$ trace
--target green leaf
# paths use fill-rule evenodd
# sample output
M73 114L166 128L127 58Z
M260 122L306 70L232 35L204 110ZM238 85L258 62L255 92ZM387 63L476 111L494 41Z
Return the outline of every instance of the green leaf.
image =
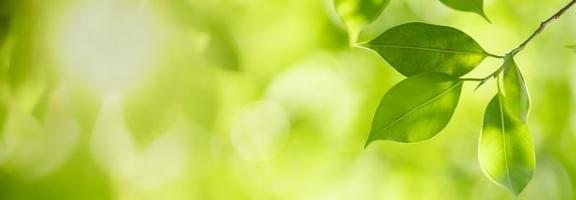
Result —
M469 12L473 12L478 14L488 21L489 22L490 22L483 9L483 0L440 0L443 4L447 5L447 6L457 10Z
M363 45L374 50L380 55L393 67L399 72L406 76L410 76L426 72L441 72L460 77L473 69L488 55L479 44L474 41L470 36L461 31L451 27L441 26L422 23L408 23L391 28L386 31L375 39Z
M352 42L355 43L359 33L363 27L369 24L378 18L382 12L386 7L389 4L390 0L334 0L334 5L339 16L342 21L345 25L349 32L349 36Z
M347 26L358 27L362 27L370 23L376 19L382 12L386 7L389 4L390 0L334 0L334 4L337 12L342 20Z
M525 82L523 77L517 65L511 56L507 56L504 58L503 71L499 78L499 89L501 93L505 98L503 100L505 105L513 118L514 117L525 123L528 114L530 105L529 96Z
M447 74L439 73L426 73L407 78L402 81L388 91L381 101L374 118L369 138L366 143L366 146L375 140L392 140L400 142L419 142L431 138L443 129L449 121L457 105L462 86L462 80L456 77Z
M479 158L480 164L485 174L493 181L499 185L509 190L516 195L520 193L528 183L532 177L535 165L534 149L530 133L527 124L511 116L502 102L505 97L499 94L492 99L487 108L485 113L483 129L480 137L479 146Z

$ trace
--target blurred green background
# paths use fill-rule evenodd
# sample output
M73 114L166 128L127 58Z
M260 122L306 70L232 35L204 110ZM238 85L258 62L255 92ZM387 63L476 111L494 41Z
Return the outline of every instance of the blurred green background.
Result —
M466 84L456 112L448 126L433 139L414 145L381 140L363 149L375 110L383 94L403 77L375 53L366 49L350 48L347 35L329 0L51 0L0 0L0 199L316 199L514 199L511 194L491 182L483 174L477 162L477 144L485 106L496 91L492 82L473 93L474 84ZM533 103L529 124L535 141L537 164L534 177L519 199L576 199L576 115L574 111L576 87L576 54L566 46L576 45L576 10L571 10L551 25L515 59L525 74ZM489 52L502 55L518 45L544 20L566 4L569 0L485 0L485 9L493 24L475 14L452 10L436 0L392 0L377 21L361 32L359 41L368 41L392 26L414 21L453 26L472 36ZM467 77L482 77L498 67L501 61L489 58Z

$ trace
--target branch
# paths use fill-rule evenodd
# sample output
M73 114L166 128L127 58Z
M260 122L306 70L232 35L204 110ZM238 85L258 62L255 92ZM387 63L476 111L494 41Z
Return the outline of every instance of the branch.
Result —
M576 3L576 0L571 0L569 3L552 16L550 17L546 20L541 23L538 29L527 39L516 48L512 50L509 54L513 56L524 49L530 41L531 41L544 30L546 26L554 20L558 18L563 15L566 11Z

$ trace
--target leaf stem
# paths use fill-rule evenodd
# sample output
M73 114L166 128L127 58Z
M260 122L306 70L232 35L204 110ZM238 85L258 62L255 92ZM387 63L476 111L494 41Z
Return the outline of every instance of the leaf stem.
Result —
M467 81L480 82L484 82L490 79L490 78L497 77L499 73L503 70L504 66L502 65L492 73L482 78L463 78L460 80Z
M460 80L464 81L479 82L484 81L484 78L463 78Z
M348 26L349 47L354 47L358 42L359 37L360 33L360 28L357 28L352 26Z
M517 47L511 51L510 52L509 54L513 56L524 49L527 45L530 42L545 29L546 26L554 20L559 18L561 16L571 7L575 4L576 4L576 0L571 0L569 3L553 15L546 20L542 22L541 23L539 27L532 33L533 34Z
M476 87L474 90L475 91L481 86L485 83L491 78L496 78L504 68L504 65L502 65L492 73L485 77L481 78L463 78L460 80L465 81L480 82ZM506 56L502 57L503 58Z
M485 55L490 57L497 58L504 58L504 56L497 55L486 52L484 52Z
M495 55L487 52L484 53L488 56L498 58L504 58L507 56L513 57L514 56L521 51L538 35L546 28L548 24L557 19L561 16L570 8L575 4L576 4L576 0L571 0L568 4L558 11L553 15L544 21L540 23L540 26L523 42L517 47L504 56ZM496 78L499 74L504 68L504 64L497 69L497 70L485 77L481 78L463 78L460 80L465 81L480 82L475 90L481 86L487 81L491 78Z

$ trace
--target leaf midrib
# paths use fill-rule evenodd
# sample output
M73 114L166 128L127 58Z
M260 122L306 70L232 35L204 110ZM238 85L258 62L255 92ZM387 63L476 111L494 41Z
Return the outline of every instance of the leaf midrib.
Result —
M479 54L485 56L486 56L486 53L484 52L468 51L463 51L447 49L433 48L426 47L408 46L394 45L374 44L369 44L369 45L378 47L391 48L408 49L417 50L432 51L445 53L460 54Z
M504 104L502 97L501 99L501 94L498 94L499 102L499 109L500 119L502 131L502 141L504 158L506 171L507 181L511 188L514 192L516 191L512 183L510 172L510 168L508 162L507 148L506 135L506 129L504 117L503 102Z
M397 119L391 122L384 127L379 130L375 133L375 138L378 138L383 131L389 128L408 116L419 109L428 104L443 96L450 91L462 84L464 82L461 80L457 82L457 83L443 91L429 100L428 100L421 104L413 108Z

